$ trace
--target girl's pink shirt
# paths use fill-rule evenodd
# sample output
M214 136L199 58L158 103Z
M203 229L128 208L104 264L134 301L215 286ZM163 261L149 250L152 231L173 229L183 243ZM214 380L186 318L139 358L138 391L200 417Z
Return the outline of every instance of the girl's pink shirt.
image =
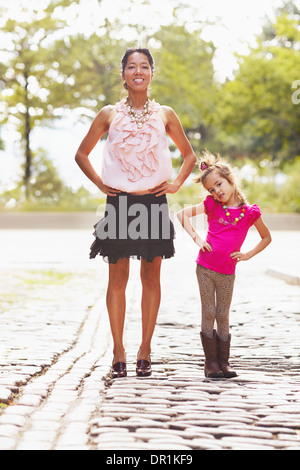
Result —
M256 204L252 205L245 205L245 216L234 225L229 222L234 222L234 219L239 217L241 213L241 207L237 207L227 208L231 215L227 217L221 203L216 201L210 195L204 200L205 213L207 214L208 226L208 230L206 240L212 247L213 252L204 251L200 250L196 262L204 267L217 272L225 274L235 274L237 261L230 258L230 253L240 250L249 229L261 215L261 210Z
M104 184L119 190L131 193L132 192L146 191L153 188L170 179L172 175L172 160L164 124L158 113L160 105L153 100L149 102L149 119L139 128L136 122L132 121L126 106L125 100L116 104L117 114L110 126L103 153L102 173L101 177Z

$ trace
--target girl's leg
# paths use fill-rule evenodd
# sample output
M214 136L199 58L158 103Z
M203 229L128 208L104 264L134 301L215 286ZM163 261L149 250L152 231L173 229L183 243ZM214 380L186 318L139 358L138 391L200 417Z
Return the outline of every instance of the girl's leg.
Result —
M218 277L217 294L217 332L218 330L217 339L218 361L225 378L231 378L237 376L236 372L231 368L229 361L231 336L229 332L229 314L233 291L235 278L235 275L224 275L220 274Z
M202 311L201 329L200 336L205 356L205 363L204 368L205 376L209 378L222 378L223 374L219 366L218 360L217 339L216 333L214 329L214 324L216 316L215 295L215 283L214 278L216 273L215 273L199 265L197 267L197 277L199 285L201 301Z
M229 317L234 285L235 279L235 275L229 275L216 273L216 311L217 333L219 338L223 341L228 340L229 334Z
M197 271L196 269L198 283L200 292L201 304L202 309L201 322L201 330L207 337L211 338L213 337L214 325L216 317L215 292L215 283L211 276L214 273L199 265L197 265Z
M116 264L109 264L109 279L106 300L110 323L114 346L114 363L121 362L126 362L124 345L123 344L123 336L126 305L126 301L125 292L129 275L129 259L125 258L121 258Z
M142 340L137 359L138 361L143 359L149 361L149 357L151 352L151 342L155 327L161 298L161 293L160 276L162 257L156 257L152 262L148 262L142 258L141 263L141 273L140 271L142 286L142 299L141 303L142 315Z

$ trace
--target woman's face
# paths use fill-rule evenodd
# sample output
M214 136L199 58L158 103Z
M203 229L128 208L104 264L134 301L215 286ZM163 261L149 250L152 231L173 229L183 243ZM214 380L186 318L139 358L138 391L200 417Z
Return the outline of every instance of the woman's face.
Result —
M135 91L141 91L147 89L151 82L153 75L147 56L143 53L135 52L129 56L124 72L123 71L122 75L123 80L127 83L127 88Z

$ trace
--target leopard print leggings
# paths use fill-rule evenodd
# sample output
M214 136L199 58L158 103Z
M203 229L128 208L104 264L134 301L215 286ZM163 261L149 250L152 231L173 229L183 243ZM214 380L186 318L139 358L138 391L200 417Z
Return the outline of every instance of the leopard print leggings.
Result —
M213 337L214 323L216 322L218 335L222 341L226 341L228 339L229 331L229 314L235 279L235 275L228 275L215 272L197 264L196 272L199 286L202 310L201 331L209 337Z

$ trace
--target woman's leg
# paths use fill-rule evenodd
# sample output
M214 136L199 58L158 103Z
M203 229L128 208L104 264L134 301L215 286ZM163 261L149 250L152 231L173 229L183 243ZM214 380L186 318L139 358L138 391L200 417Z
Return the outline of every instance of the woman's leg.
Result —
M110 323L114 346L113 352L114 354L114 363L121 362L126 362L124 345L123 344L123 336L125 316L126 306L126 298L125 293L129 275L129 259L125 258L121 258L116 264L109 264L109 279L106 300Z
M152 262L148 262L142 258L141 263L141 267L142 297L141 305L142 311L142 340L137 360L143 359L149 361L149 357L151 352L151 342L155 327L161 298L161 293L160 276L162 257L156 257Z

